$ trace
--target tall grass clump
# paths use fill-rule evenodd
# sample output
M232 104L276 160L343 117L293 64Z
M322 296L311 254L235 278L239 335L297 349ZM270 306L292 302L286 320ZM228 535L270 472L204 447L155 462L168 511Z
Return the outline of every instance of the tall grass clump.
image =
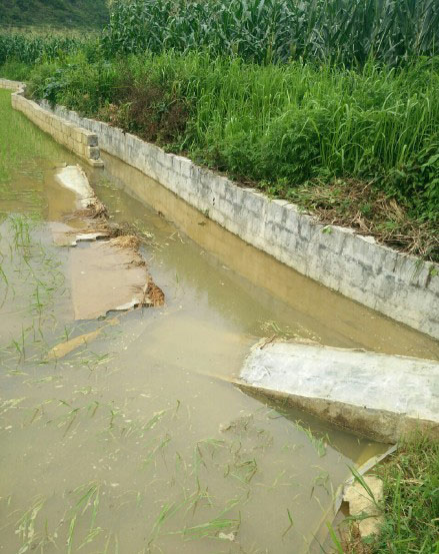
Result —
M298 59L336 62L348 65L363 65L370 57L393 66L416 56L433 56L439 42L439 2L433 0L221 0L112 0L110 11L110 21L103 40L107 54L151 52L157 53L171 49L181 52L203 49L215 55L237 56L256 63L285 62Z
M261 65L244 62L238 58L214 57L205 53L180 54L168 52L158 55L132 56L110 62L86 63L78 57L61 68L55 64L42 65L33 73L31 89L34 95L110 121L114 124L175 151L188 153L199 162L228 173L244 182L272 184L280 195L289 198L302 183L314 180L328 183L338 178L371 182L376 189L395 199L417 219L438 223L439 197L439 83L438 60L420 61L401 69L385 70L370 62L360 71L294 62L284 65Z

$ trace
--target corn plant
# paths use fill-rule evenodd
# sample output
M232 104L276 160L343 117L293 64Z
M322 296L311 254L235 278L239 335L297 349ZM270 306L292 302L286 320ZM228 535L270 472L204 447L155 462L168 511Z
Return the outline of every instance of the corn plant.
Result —
M47 34L43 35L36 33L8 32L0 32L0 65L9 60L14 60L28 64L32 64L44 61L51 61L76 51L85 46L86 40L78 37L56 34Z
M107 54L124 53L136 53L147 50L156 53L169 49L183 52L201 48L216 54L235 55L256 63L283 62L298 58L325 61L334 61L349 65L363 65L371 56L393 66L415 56L428 56L433 54L439 39L439 3L434 0L226 0L222 3L212 0L114 0L111 5L110 21L103 38Z

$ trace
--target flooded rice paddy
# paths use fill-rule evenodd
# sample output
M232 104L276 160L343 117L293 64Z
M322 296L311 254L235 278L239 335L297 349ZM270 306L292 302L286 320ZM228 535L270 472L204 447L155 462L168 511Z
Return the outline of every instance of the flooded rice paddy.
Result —
M250 346L261 337L299 337L337 346L355 346L383 352L439 358L437 344L304 278L230 235L137 171L105 155L105 171L87 171L98 197L107 206L111 219L134 230L143 238L141 250L155 282L163 289L167 301L163 307L133 310L98 319L75 321L72 300L71 249L55 245L54 231L75 203L75 196L55 181L56 166L79 161L9 107L9 93L0 90L0 551L6 554L30 552L136 553L283 553L318 552L335 491L350 473L349 467L363 462L384 448L333 428L302 414L241 392L232 383ZM70 343L63 357L52 356L54 347Z

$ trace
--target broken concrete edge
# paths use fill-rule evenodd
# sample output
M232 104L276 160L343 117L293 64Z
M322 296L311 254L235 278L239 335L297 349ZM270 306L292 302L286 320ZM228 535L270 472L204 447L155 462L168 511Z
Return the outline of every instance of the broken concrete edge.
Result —
M261 339L253 345L243 363L236 384L243 390L258 392L274 399L282 399L285 403L302 410L343 429L379 442L394 443L403 437L414 432L425 432L439 439L439 420L437 395L439 391L439 363L435 361L350 349L325 346L315 343L282 340L272 341Z
M80 126L75 125L65 119L58 116L43 108L34 101L25 98L26 85L20 82L16 82L4 79L0 79L0 88L14 91L11 97L12 107L21 112L36 125L45 132L52 136L53 139L86 161L91 167L102 168L104 164L100 156L100 152L98 144L98 138L96 134Z
M398 448L398 444L394 444L387 449L384 453L374 456L362 465L355 468L351 468L351 474L337 489L334 494L332 504L323 516L314 535L314 543L317 548L324 543L329 533L329 528L333 528L333 524L338 513L341 507L346 490L358 479L356 475L363 477L374 468L388 457L396 452Z
M361 437L384 443L393 443L398 441L400 437L417 432L423 432L431 434L434 438L439 438L439 425L427 420L422 420L414 418L403 418L398 414L383 410L374 410L347 404L347 403L317 398L312 398L251 385L238 379L233 383L244 392L257 393L277 401L282 400L287 404L319 418L341 429L355 434Z
M82 117L77 113L60 106L51 107L47 101L41 101L41 109L97 134L100 149L130 165L161 184L214 221L246 242L263 251L302 274L347 297L434 338L439 339L439 265L394 250L378 243L371 237L357 235L353 229L321 224L312 216L302 213L297 206L284 200L272 200L253 188L242 188L228 178L196 165L189 159L166 152L162 149L122 130L100 121Z
M105 239L109 237L109 234L104 232L84 232L86 233L75 234L73 239L69 244L68 242L67 246L73 246L71 247L77 246L78 242L91 242L102 239Z

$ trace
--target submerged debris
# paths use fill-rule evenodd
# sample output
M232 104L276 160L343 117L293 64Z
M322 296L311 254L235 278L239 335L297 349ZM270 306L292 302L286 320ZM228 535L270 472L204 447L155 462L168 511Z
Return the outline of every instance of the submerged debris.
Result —
M107 324L96 330L73 338L58 344L49 351L47 357L48 360L61 359L63 358L73 351L82 346L90 343L98 337L106 327L118 324L119 320L117 318L113 318L108 320Z
M165 298L163 292L152 280L150 276L148 282L144 289L144 293L141 305L144 306L148 306L159 307L163 305Z
M140 243L140 239L133 235L127 235L123 236L118 236L111 239L111 245L121 248L127 248L135 250L139 249Z
M137 307L162 306L164 302L164 293L153 281L146 268L146 264L139 252L140 240L137 236L114 224L110 225L106 208L97 198L81 166L68 166L57 172L57 180L65 187L73 191L78 197L77 208L73 213L66 216L66 222L75 222L75 228L66 225L60 230L58 224L56 239L57 243L75 247L80 242L90 243L81 248L75 249L70 256L70 262L72 282L72 297L75 319L91 319L105 315L110 311L128 310Z

